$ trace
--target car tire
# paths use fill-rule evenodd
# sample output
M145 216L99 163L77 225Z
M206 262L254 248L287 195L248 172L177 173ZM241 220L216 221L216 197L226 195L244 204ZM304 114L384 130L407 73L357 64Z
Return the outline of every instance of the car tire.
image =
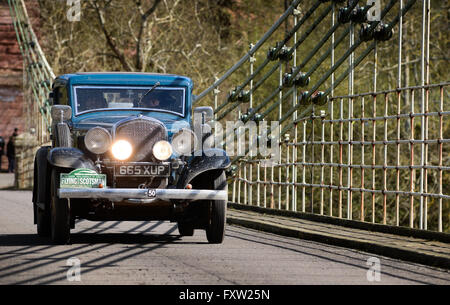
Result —
M37 228L37 232L38 236L43 237L47 237L51 235L51 219L49 210L49 206L46 201L47 185L48 185L46 171L45 166L48 164L38 164L37 160L35 160L35 178L34 182L36 187L37 196L33 199L35 206L36 220ZM45 209L40 208L37 203L40 199L45 205Z
M217 200L213 201L210 201L208 205L209 209L209 220L208 224L206 228L206 234L208 242L212 244L219 244L223 242L224 237L225 233L226 219L226 212L227 204L226 200ZM225 172L222 172L214 181L214 190L227 190L227 186Z
M178 230L180 235L183 236L193 236L194 234L194 229L193 225L183 222L178 222Z
M51 235L51 220L48 211L43 210L39 207L36 207L37 219L37 232L38 236L43 237L47 237Z
M57 195L57 188L59 187L60 177L60 171L53 168L51 178L51 202L50 206L51 222L51 238L53 243L58 244L68 244L70 237L70 211L69 207L68 200L64 199L60 199Z

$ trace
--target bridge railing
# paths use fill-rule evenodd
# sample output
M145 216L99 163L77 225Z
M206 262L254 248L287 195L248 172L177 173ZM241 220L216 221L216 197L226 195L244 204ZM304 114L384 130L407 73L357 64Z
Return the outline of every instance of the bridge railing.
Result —
M300 1L293 1L287 10L266 33L240 60L197 97L196 103L214 104L215 120L223 125L227 121L256 122L277 120L281 125L271 131L277 134L279 153L277 163L267 163L268 158L246 149L244 154L233 159L237 169L230 186L232 190L229 200L236 203L320 214L377 223L441 231L449 231L450 195L445 182L449 174L448 156L450 149L448 135L447 80L442 79L430 84L430 44L431 12L430 1L383 1L378 20L370 21L363 17L372 7L361 1ZM247 135L236 140L248 144L256 140Z

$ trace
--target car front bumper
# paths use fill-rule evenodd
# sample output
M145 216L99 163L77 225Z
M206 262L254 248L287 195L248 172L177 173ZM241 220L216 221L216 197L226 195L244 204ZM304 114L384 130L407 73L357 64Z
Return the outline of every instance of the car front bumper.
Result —
M157 199L169 201L170 200L227 200L227 191L223 190L199 190L193 189L189 190L185 189L125 189L103 188L60 188L57 195L61 198L68 198L107 199L114 201L119 201L133 199L142 200Z

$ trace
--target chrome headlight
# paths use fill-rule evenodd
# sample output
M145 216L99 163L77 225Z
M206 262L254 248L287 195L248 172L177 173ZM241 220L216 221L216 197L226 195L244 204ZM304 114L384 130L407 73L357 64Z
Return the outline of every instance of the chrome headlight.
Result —
M173 150L179 155L190 155L194 150L197 144L197 138L194 132L189 129L184 128L180 130L173 136L172 141Z
M124 140L117 140L112 146L111 152L115 158L122 161L127 159L131 156L132 152L133 151L132 146L128 141Z
M90 151L95 154L102 154L106 152L110 148L111 142L111 136L109 132L105 129L101 127L95 127L90 129L85 136L84 140L86 148Z
M169 159L172 154L173 153L171 144L168 142L164 140L160 140L162 141L158 141L153 147L153 154L157 160L164 161L168 159Z

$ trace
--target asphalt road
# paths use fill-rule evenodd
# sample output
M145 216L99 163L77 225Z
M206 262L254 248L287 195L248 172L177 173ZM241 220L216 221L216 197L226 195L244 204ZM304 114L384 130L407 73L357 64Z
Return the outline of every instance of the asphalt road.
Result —
M354 250L260 232L228 225L225 242L220 245L207 244L204 231L197 231L193 237L180 238L175 224L167 222L99 222L79 221L73 233L71 245L53 246L45 239L38 238L32 220L31 191L3 191L0 194L0 284L189 284L198 285L221 284L435 284L450 284L450 272L443 270L382 257L377 257L380 261L380 281L369 281L367 276L369 269L367 262L373 255ZM79 282L74 275L73 262L80 262ZM72 277L75 281L68 281L68 272Z

